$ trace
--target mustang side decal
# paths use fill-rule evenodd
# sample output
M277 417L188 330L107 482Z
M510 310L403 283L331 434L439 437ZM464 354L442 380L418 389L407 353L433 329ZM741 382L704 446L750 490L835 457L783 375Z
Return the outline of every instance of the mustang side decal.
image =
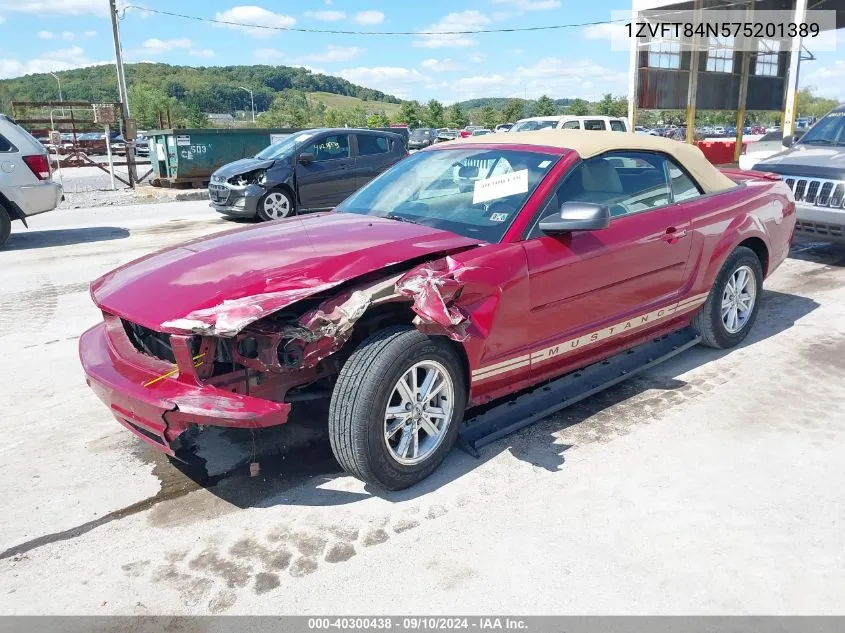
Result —
M691 310L703 304L706 300L708 293L704 293L683 300L662 308L634 317L623 322L588 333L576 338L560 342L524 355L481 368L472 372L472 379L475 383L529 366L535 366L541 363L575 351L617 335L622 335L647 324L651 324L677 314Z

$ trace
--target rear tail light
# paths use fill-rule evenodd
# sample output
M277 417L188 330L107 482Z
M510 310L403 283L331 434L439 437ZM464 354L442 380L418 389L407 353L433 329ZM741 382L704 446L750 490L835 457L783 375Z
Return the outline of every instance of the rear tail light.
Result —
M39 180L49 180L51 175L47 155L41 154L36 155L24 156L23 160L34 174Z

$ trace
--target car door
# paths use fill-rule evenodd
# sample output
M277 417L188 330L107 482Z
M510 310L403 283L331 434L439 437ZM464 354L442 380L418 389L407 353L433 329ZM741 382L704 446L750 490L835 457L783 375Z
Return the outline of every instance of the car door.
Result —
M357 154L355 158L355 189L360 188L392 165L394 161L391 160L390 142L387 135L360 133L356 135L357 147Z
M532 358L532 379L562 373L578 366L580 360L604 346L624 345L626 334L635 329L640 331L667 315L654 316L653 312L679 299L691 250L690 212L680 201L700 195L700 190L685 172L663 155L637 152L614 152L582 161L567 174L535 222L523 243L529 272L529 299L530 319L536 342ZM609 205L612 217L609 226L602 230L545 236L539 229L539 219L559 212L560 205L569 200ZM623 326L630 319L635 319L630 327Z
M348 133L330 133L319 136L301 149L298 155L311 154L313 158L312 162L304 163L298 158L295 165L296 184L301 210L316 210L333 208L355 190L354 159L351 154L350 137Z

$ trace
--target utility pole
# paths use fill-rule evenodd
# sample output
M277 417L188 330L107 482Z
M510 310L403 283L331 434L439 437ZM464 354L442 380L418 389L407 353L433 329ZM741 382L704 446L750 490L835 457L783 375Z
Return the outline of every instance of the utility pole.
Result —
M253 91L247 88L243 87L238 88L245 91L250 94L251 102L252 118L252 122L255 123L256 119L254 99Z
M58 86L58 91L59 101L63 103L63 98L60 79L58 75L52 72L48 73L55 78L57 82ZM62 117L64 117L64 109L62 106Z
M116 0L109 0L115 53L119 98L121 102L122 115L125 130L127 121L130 119L130 115L123 62L118 23L118 13L116 5ZM130 185L133 189L136 178L134 160L134 139L125 139L126 143L126 155L128 174Z

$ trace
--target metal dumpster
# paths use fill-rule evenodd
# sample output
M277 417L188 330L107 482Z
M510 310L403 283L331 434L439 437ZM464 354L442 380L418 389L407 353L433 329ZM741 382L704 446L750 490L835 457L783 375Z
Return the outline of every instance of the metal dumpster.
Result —
M298 130L289 128L258 129L254 128L236 129L178 129L154 130L147 133L149 144L152 173L150 183L157 186L168 186L184 184L200 187L207 185L212 172L224 164L246 157L252 156L273 143Z

